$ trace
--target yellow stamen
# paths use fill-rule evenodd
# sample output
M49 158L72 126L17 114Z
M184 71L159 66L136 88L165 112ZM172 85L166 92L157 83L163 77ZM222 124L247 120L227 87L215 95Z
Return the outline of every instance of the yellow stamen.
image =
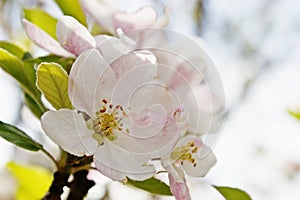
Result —
M192 163L195 168L197 165L196 160L193 156L193 154L194 154L198 151L198 147L195 146L194 142L190 142L186 144L187 145L177 147L172 151L170 156L172 160L174 160L179 163L183 164L183 161L188 161Z
M126 114L122 106L118 105L114 107L114 105L112 104L108 104L108 102L106 99L102 99L103 105L96 114L97 118L95 124L94 129L96 133L106 136L109 140L113 141L113 140L117 139L116 131L122 131L123 129L123 125L121 122L123 118L122 117ZM125 129L126 133L130 133L128 129Z

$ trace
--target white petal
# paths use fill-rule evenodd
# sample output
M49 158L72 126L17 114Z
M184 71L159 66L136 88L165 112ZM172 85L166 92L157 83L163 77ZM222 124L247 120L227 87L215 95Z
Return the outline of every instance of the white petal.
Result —
M87 127L82 114L79 114L71 110L66 109L62 109L58 111L49 111L44 114L41 118L41 123L42 127L45 132L54 142L60 146L66 151L77 156L90 155L94 153L97 149L98 142L92 137L93 131L89 130Z
M132 70L137 67L144 65L151 64L155 64L156 62L156 58L154 54L149 51L143 50L141 51L136 51L125 54L120 57L112 63L111 62L111 66L115 74L117 80L118 80L124 75L131 70ZM157 75L157 69L154 65L154 67L150 66L148 70L144 72L146 72L151 74L153 80ZM136 74L138 78L143 78L138 75L144 75L142 74Z
M120 104L127 107L133 95L145 91L145 87L148 85L152 85L154 80L157 76L157 66L155 63L155 58L153 54L147 51L137 51L124 55L111 64L112 68L115 73L117 80L113 95L112 97L113 103Z
M95 40L86 28L75 19L73 17L67 16L62 16L64 17L60 18L57 24L56 34L59 41L64 48L77 56L81 54L84 51L88 49L96 47L96 42Z
M117 12L113 14L113 18L114 26L117 30L117 28L122 28L124 31L137 28L144 28L153 26L155 24L157 15L155 11L152 7L146 6L142 8L141 8L134 13L129 13Z
M214 166L216 162L216 158L214 154L211 149L206 146L202 143L200 139L196 138L193 139L195 142L195 146L197 146L199 147L198 151L194 154L193 155L196 160L197 165L195 167L191 162L187 161L183 161L183 165L182 166L185 171L189 176L198 177L202 177L206 175L211 168L212 167ZM192 136L185 137L191 139L194 137Z
M112 17L112 16L115 11L103 2L95 0L81 0L80 2L82 7L86 13L92 17L92 19L96 21L96 22L102 29L111 33L114 33L115 29L114 28Z
M204 134L214 132L218 132L221 128L223 124L224 114L224 99L220 97L213 93L213 91L209 90L208 86L204 85L200 85L193 87L191 91L186 95L186 108L189 116L188 120L190 124L189 131L193 133L200 134Z
M101 173L110 178L117 181L124 181L128 177L134 180L144 180L154 176L155 172L155 168L151 165L147 165L148 158L142 155L132 153L118 147L114 142L110 142L109 140L105 139L104 144L100 146L94 156L94 162L97 168Z
M74 57L74 55L73 55L62 48L59 43L55 40L49 35L44 31L32 23L25 19L22 19L23 22L25 30L28 36L35 44L44 49L48 51L53 54L65 57Z
M70 72L69 79L69 85L68 92L70 99L72 103L77 109L88 113L92 117L94 117L96 110L100 108L100 104L103 99L110 99L112 90L115 80L113 72L109 64L105 61L97 50L93 49L86 51L79 56L74 63Z
M125 54L126 54L134 49L135 43L132 43L132 40L129 44L127 40L125 39L120 39L115 37L104 35L97 35L99 36L95 36L95 39L97 44L97 48L101 53L108 63L112 63L113 61L117 59L121 56ZM123 37L127 38L126 36Z

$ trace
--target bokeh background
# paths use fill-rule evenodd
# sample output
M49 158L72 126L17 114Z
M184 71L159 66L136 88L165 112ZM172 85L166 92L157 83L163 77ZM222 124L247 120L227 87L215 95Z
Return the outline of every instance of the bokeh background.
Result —
M264 200L295 200L300 199L300 121L294 118L288 113L288 109L296 111L300 109L300 0L155 0L133 0L127 1L115 0L109 2L124 11L134 11L144 5L151 5L161 14L165 5L171 9L170 28L187 35L196 40L200 37L207 52L215 63L223 82L226 98L226 120L225 125L221 132L221 137L214 149L218 162L205 178L189 178L192 198L196 200L201 199L218 200L223 198L211 186L210 184L242 188L250 194L253 199ZM41 134L40 124L22 104L22 96L17 83L0 69L0 120L5 122L14 124L30 133L32 137L46 144L46 148L55 154L57 150L53 144ZM58 17L62 15L52 0L0 0L0 39L12 41L36 53L35 55L42 55L46 53L29 43L21 25L22 7L42 7L54 16ZM19 162L43 165L51 168L51 163L41 153L34 154L19 149L0 138L0 199L7 200L12 199L16 184L14 180L5 168L6 163L11 160L15 160ZM96 197L105 194L105 187L109 189L110 198L118 200L129 199L173 199L165 197L151 196L145 192L130 188L118 183L113 183L98 174L100 183L90 192L88 199L100 199Z

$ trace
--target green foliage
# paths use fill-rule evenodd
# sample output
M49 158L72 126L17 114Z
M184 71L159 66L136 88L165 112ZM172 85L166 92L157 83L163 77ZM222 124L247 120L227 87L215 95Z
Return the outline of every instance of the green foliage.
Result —
M47 192L50 186L53 179L53 177L49 171L43 168L35 166L23 165L18 164L14 162L9 162L6 166L18 182L18 188L15 195L15 199L18 200L27 200L42 199L43 197Z
M25 93L24 96L25 103L35 116L36 116L39 120L42 115L43 115L44 111L40 109L40 108L36 103L29 95Z
M36 78L35 74L34 65L26 62L25 63L20 59L8 51L4 49L0 48L0 67L6 72L19 82L20 85L26 94L28 94L35 103L39 108L39 109L45 113L46 109L40 99L41 95L40 91L35 87ZM10 50L16 52L21 52L14 50ZM16 54L20 56L20 53L16 53Z
M39 65L40 63L45 62L52 62L60 64L67 72L68 73L69 73L72 65L74 61L74 58L68 58L62 57L55 55L47 55L42 57L34 58L26 60L26 62L33 64Z
M163 195L167 195L171 196L172 194L170 190L169 186L160 180L153 177L153 178L148 179L144 181L135 181L128 178L128 179L127 183L131 185L149 192L153 194Z
M51 103L53 107L57 109L57 110L61 108L72 108L72 105L69 99L68 94L68 75L66 72L59 64L55 63L41 63L38 68L37 71L37 85L38 87L42 92L47 100Z
M22 148L32 151L37 151L42 149L42 145L38 143L21 130L16 127L5 123L1 121L0 122L0 136L9 142L14 144Z
M43 30L51 36L56 39L56 29L57 19L53 17L44 11L36 8L37 9L24 9L24 15L25 19L26 19L34 24Z
M86 26L87 25L86 20L85 14L84 13L79 2L79 0L55 0L55 1L61 9L64 14L67 15L73 16L76 19L82 24Z
M31 55L27 52L18 46L14 44L10 43L6 41L0 41L0 48L4 49L13 55L22 60L22 59L26 59L31 57Z
M289 114L296 118L300 120L300 111L297 112L297 111L288 110Z
M32 82L30 72L29 72L26 70L22 61L12 54L5 50L0 48L0 67L9 74L17 80L25 90L27 92L30 94L33 93L37 94L38 92L35 87L34 82ZM29 67L28 70L30 70Z
M251 200L251 198L246 192L241 190L237 188L226 187L222 186L214 186L215 189L221 193L226 200Z

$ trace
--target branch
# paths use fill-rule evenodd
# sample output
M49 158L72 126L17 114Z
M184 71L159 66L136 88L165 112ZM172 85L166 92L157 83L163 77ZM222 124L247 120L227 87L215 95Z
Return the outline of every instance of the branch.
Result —
M61 200L61 198L60 197L63 192L63 187L68 184L68 182L69 174L62 172L58 171L54 173L54 179L47 194L46 195L43 199L44 200Z
M82 200L87 194L90 188L94 186L95 184L95 182L91 180L88 180L87 177L88 171L86 170L82 170L77 172L74 174L74 180L68 185L70 189L70 194L69 192L68 200Z

